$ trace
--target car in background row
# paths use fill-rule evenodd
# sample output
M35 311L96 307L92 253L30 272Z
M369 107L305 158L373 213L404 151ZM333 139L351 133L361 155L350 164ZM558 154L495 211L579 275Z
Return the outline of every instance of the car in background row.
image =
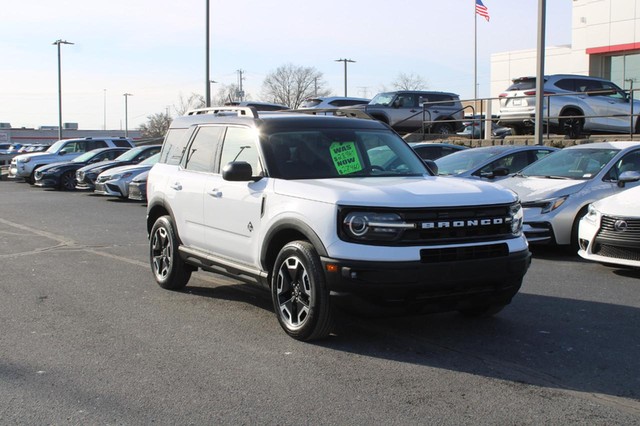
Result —
M480 147L454 153L436 160L439 175L470 178L498 180L503 179L510 175L518 172L529 165L559 149L547 146L503 145L494 146Z
M631 100L628 94L612 82L601 78L579 75L569 75L562 74L544 76L544 95L543 116L550 129L562 134L578 137L585 131L590 132L629 133L631 129L636 133L640 133L640 122L637 116L631 121L631 114L640 111L640 100ZM535 110L536 77L522 77L514 80L512 85L503 93L499 95L500 103L499 125L511 127L514 134L532 133L534 124Z
M129 187L132 180L142 173L148 172L158 161L160 154L157 153L138 164L117 167L106 170L99 175L96 180L94 193L103 195L114 196L126 199L129 195Z
M452 134L462 130L463 108L458 95L453 93L428 91L396 91L379 93L366 105L356 106L362 109L372 117L389 125L398 132L411 132L420 131L425 127L430 133L443 134Z
M149 171L141 173L134 178L129 185L129 194L128 198L132 200L141 201L147 202L147 182Z
M23 179L31 184L35 184L35 170L42 166L56 162L71 160L84 153L98 148L117 147L132 148L135 146L131 138L97 138L87 137L89 138L66 139L57 141L44 152L39 152L16 155L11 161L8 177L10 179Z
M308 98L303 101L298 108L301 109L320 109L335 108L346 107L356 105L365 105L369 103L371 99L352 97L314 97L312 98Z
M485 116L477 115L470 117L465 117L466 120L463 123L464 129L460 132L457 133L457 135L474 139L480 139L484 138L486 123ZM511 128L497 125L497 117L492 115L491 128L491 138L502 139L512 134Z
M74 190L76 186L76 171L80 168L89 164L96 163L107 160L111 160L131 148L126 148L112 147L110 148L101 148L90 151L76 157L69 161L63 161L42 166L35 170L34 179L34 185L41 187L50 187L65 190Z
M570 245L571 249L578 250L578 229L581 218L586 214L590 203L638 185L629 172L640 172L640 141L590 143L567 147L531 165L512 177L499 181L498 184L514 191L519 195L524 211L524 233L530 243L542 243L562 245Z
M636 187L605 198L590 204L586 214L580 221L578 238L580 249L578 254L585 259L606 264L617 265L628 267L640 268L640 187ZM635 174L628 175L628 179L636 181L640 180L640 173L630 172Z
M226 102L223 106L240 106L251 107L258 111L279 111L291 109L288 106L280 104L266 102L254 101L232 101L230 102Z
M125 152L116 158L110 161L103 161L99 163L92 163L77 170L76 175L76 189L83 190L92 190L96 187L94 183L99 174L111 168L136 164L154 155L160 151L162 145L144 145L132 149Z
M468 149L468 147L462 145L447 143L418 142L412 142L408 145L424 160L434 160L462 150Z

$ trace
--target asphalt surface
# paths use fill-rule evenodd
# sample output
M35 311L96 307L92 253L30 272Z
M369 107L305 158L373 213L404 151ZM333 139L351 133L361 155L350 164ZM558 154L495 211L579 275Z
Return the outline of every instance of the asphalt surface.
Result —
M344 314L334 336L317 343L300 343L288 337L279 326L266 291L206 273L195 274L185 292L165 291L155 284L148 265L144 205L105 197L32 188L22 182L2 181L0 185L0 424L339 424L368 425L457 424L640 424L640 273L585 262L560 250L537 250L521 291L509 307L492 319L468 320L454 313L424 316L367 318Z

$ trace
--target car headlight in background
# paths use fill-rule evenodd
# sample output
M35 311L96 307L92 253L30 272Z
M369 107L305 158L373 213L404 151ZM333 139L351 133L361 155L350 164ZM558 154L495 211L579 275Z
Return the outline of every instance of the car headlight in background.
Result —
M115 180L129 177L133 174L130 172L126 172L124 173L119 173L115 174L110 177L110 180Z
M567 200L569 196L551 198L542 200L528 202L522 203L522 206L528 208L541 208L541 213L543 214L548 213L555 210L563 204Z
M584 217L584 219L592 224L597 225L599 224L601 216L601 213L592 205L594 204L590 204L588 207L588 211Z
M410 223L406 223L397 213L371 212L361 212L355 211L347 214L342 222L342 227L343 231L348 238L361 241L392 241L400 237L405 229L414 229L416 224Z
M511 227L511 233L515 236L520 236L522 232L524 213L522 207L520 203L516 203L510 207Z
M16 162L21 163L27 163L31 161L31 157L25 157L27 158L17 159Z

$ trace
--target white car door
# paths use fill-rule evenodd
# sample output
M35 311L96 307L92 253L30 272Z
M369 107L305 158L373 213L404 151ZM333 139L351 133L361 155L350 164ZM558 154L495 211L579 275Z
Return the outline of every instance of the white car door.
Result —
M219 173L213 174L207 181L204 198L204 222L206 226L207 250L224 257L235 259L250 265L257 265L258 250L257 243L261 225L261 211L263 203L263 195L268 179L264 178L257 181L241 182L233 182L222 179L221 171L226 164L233 161L247 161L252 167L254 177L259 175L263 170L259 157L256 131L250 128L229 126L227 130L222 147L220 158Z

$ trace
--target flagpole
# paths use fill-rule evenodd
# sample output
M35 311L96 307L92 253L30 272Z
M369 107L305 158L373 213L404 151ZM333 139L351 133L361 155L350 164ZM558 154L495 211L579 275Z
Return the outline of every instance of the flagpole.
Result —
M476 114L477 102L477 97L478 99L477 92L477 13L475 9L476 7L475 0L474 0L474 114Z

